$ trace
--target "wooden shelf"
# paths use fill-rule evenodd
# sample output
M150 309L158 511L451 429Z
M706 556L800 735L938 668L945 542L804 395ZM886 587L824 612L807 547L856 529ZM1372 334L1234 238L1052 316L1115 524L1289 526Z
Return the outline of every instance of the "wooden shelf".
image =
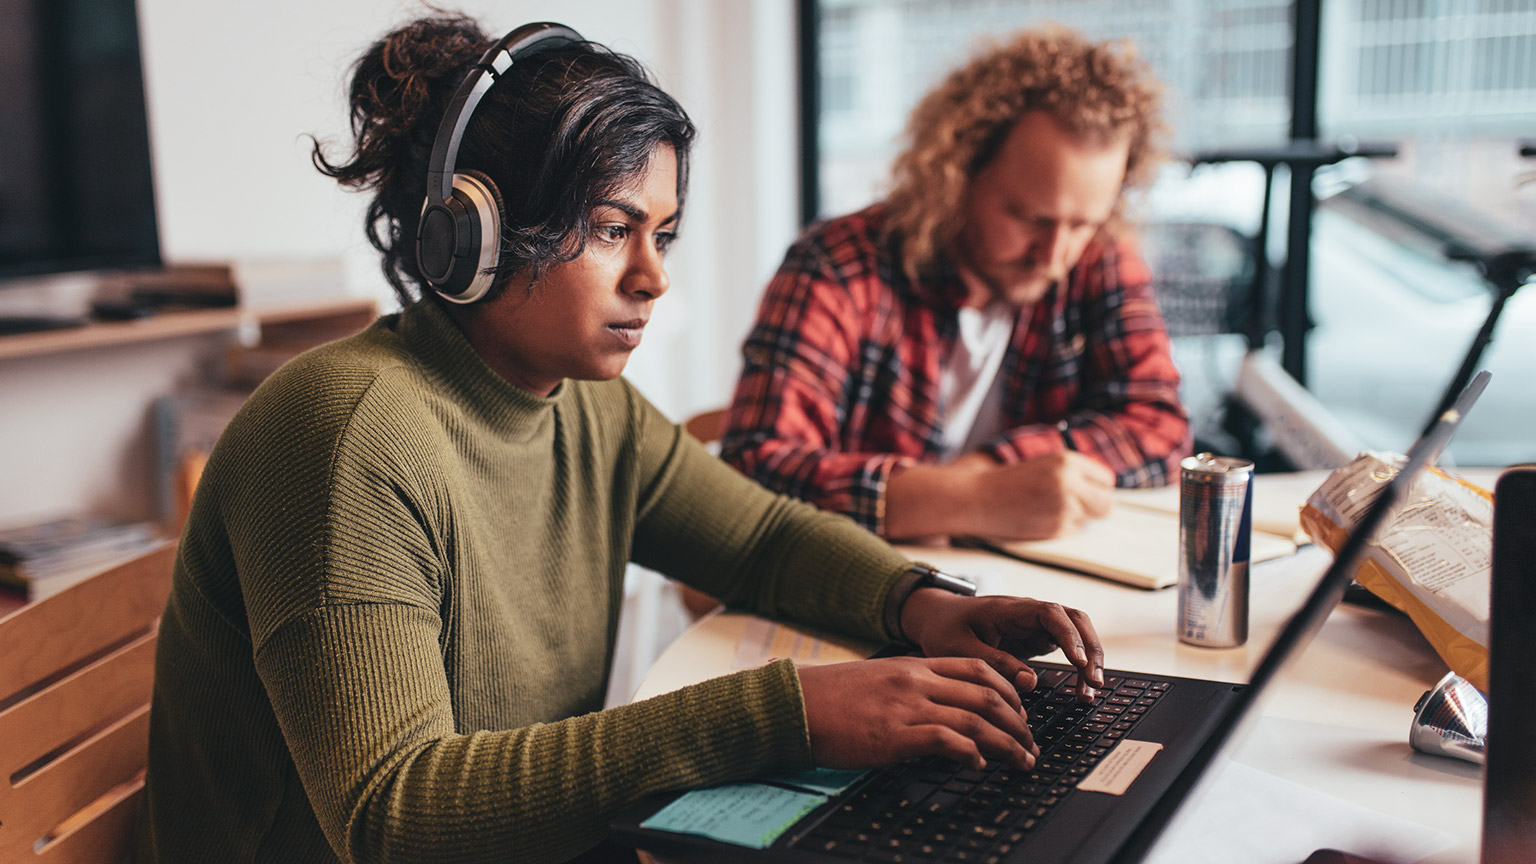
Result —
M148 318L117 322L93 322L80 327L0 336L0 359L7 359L165 339L234 329L242 320L242 311L235 307L217 309L165 312Z
M372 299L348 299L321 304L264 308L234 307L201 310L167 311L148 318L117 322L94 322L80 327L0 336L0 360L175 338L222 331L233 331L245 324L268 325L338 317L352 317L364 323L374 315L375 305Z

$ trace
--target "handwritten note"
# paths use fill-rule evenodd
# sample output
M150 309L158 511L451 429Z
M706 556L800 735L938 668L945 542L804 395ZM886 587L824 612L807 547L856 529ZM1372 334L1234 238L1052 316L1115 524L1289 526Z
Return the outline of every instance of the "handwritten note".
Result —
M795 791L775 786L748 783L726 785L691 791L674 800L642 823L644 828L697 835L753 849L766 849L795 822L827 800L827 795Z

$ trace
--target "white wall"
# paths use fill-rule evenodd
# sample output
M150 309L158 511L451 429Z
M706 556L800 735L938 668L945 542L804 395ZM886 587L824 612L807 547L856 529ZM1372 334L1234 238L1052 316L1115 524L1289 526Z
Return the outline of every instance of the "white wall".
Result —
M179 0L139 0L163 250L169 260L346 255L352 292L388 295L360 228L364 196L346 193L311 167L309 133L343 146L347 139L344 90L348 66L382 32L425 11L418 4L375 0L284 0L239 4ZM793 6L789 0L720 3L713 0L591 0L575 3L469 1L461 6L490 32L503 32L530 20L555 20L644 62L691 113L701 130L683 235L670 259L674 285L633 361L629 376L664 409L678 416L725 402L734 379L736 350L763 283L794 234L796 209Z
M156 515L156 482L152 467L153 439L152 402L157 395L171 393L205 379L221 358L226 336L187 336L155 342L0 360L0 526L84 512L139 520Z
M344 192L310 166L307 134L346 143L345 75L351 62L384 31L425 11L418 3L383 0L267 0L243 4L197 0L138 0L162 247L167 261L345 258L347 285L320 287L351 294L389 297L361 227L364 197ZM557 20L644 62L691 113L701 130L683 237L669 258L673 283L628 374L662 409L677 418L725 403L739 366L736 352L764 283L796 230L793 4L788 0L586 0L580 3L475 1L461 7L494 33L534 20ZM215 360L227 337L217 336L0 362L0 525L80 509L149 515L149 404L155 396L189 385Z

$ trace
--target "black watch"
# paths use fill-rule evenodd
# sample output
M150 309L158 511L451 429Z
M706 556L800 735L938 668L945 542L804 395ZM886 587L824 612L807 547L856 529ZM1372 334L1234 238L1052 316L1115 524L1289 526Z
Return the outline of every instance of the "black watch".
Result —
M967 579L943 572L927 564L914 563L892 588L885 607L884 623L893 640L899 642L907 641L900 625L900 613L906 601L915 590L926 587L938 588L965 596L974 596L977 592L977 585Z

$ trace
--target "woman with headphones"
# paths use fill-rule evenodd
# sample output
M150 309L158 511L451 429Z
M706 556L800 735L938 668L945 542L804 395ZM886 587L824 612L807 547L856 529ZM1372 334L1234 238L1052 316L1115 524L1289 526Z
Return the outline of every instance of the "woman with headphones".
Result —
M493 43L468 19L442 15L410 23L376 42L355 66L350 92L354 152L334 162L316 145L315 165L347 186L372 190L366 230L404 307L358 335L304 354L274 374L249 400L213 450L182 538L157 654L142 862L519 861L607 860L622 853L603 843L607 819L650 792L720 784L787 767L868 767L928 754L1031 766L1036 752L1016 693L1035 679L1020 659L1059 646L1082 671L1084 699L1103 681L1100 645L1082 613L1032 599L964 596L957 581L912 563L849 521L763 490L713 458L619 376L669 284L662 258L679 231L694 126L636 63L557 25L528 25ZM602 710L628 561L656 569L744 608L881 641L905 640L926 655L800 669L783 660L624 707Z

